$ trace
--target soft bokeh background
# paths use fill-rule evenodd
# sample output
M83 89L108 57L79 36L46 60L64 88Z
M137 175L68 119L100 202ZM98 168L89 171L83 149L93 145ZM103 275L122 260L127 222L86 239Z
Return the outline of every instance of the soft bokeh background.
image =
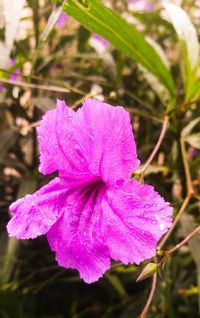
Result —
M8 210L10 203L20 197L33 192L50 180L53 176L44 176L38 172L38 160L39 154L35 128L44 112L55 107L57 98L65 100L67 105L76 109L81 106L81 101L88 97L93 97L114 105L122 105L129 111L135 137L139 159L144 163L153 149L159 136L167 105L170 101L163 87L142 67L107 41L101 39L64 12L54 27L51 23L49 36L44 47L39 51L43 34L49 18L55 7L54 1L46 0L10 1L0 0L0 217L0 273L1 277L0 296L0 318L57 318L106 317L134 318L140 314L148 296L151 285L151 277L137 284L136 279L147 261L139 266L131 265L110 270L96 284L86 285L79 277L76 271L58 267L45 236L34 240L22 241L7 237L6 225L10 217ZM199 239L197 235L189 244L184 246L170 257L160 271L156 292L147 317L156 318L200 317L198 301L200 292L200 262ZM136 27L145 36L149 37L160 46L155 48L161 56L161 47L166 56L162 58L169 67L175 83L177 100L176 104L186 102L183 79L183 54L174 29L166 12L162 6L162 1L130 0L111 0L102 2ZM179 142L181 130L199 116L198 89L195 102L174 112L165 137L157 154L145 173L144 182L151 184L166 200L172 202L175 216L187 192L186 183ZM178 225L164 248L170 248L191 232L200 221L199 186L200 146L199 125L194 125L192 138L188 138L186 145L186 158L190 168L190 172L196 191ZM182 7L187 13L195 27L199 38L200 22L200 1L182 0L173 2ZM197 78L200 70L197 66Z

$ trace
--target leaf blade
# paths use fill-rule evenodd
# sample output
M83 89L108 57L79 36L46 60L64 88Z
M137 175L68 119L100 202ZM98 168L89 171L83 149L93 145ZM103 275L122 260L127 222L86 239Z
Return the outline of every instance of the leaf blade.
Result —
M87 0L87 6L82 4L76 0L68 0L63 8L67 13L93 32L97 33L106 39L118 49L130 57L143 66L151 73L158 78L161 83L167 88L171 96L174 97L175 93L173 80L170 73L153 47L146 41L141 33L132 25L131 25L119 15L103 5L99 0Z

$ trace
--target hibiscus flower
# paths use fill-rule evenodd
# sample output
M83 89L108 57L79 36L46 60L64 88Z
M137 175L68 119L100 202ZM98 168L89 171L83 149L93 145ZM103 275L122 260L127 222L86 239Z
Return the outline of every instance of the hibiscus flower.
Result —
M40 125L37 129L40 151L40 162L39 171L46 175L58 170L58 176L32 195L27 195L10 205L10 210L14 215L7 225L9 236L14 236L19 239L35 238L46 233L52 251L55 251L58 264L67 268L77 269L85 282L90 283L97 281L110 267L110 259L119 260L125 264L132 263L138 264L142 261L155 255L157 242L171 225L172 208L150 185L143 185L136 181L130 179L132 172L138 168L140 162L137 158L136 149L128 112L119 106L115 107L93 99L88 99L83 102L83 106L76 112L66 106L64 101L58 100L56 109L50 110L44 115Z

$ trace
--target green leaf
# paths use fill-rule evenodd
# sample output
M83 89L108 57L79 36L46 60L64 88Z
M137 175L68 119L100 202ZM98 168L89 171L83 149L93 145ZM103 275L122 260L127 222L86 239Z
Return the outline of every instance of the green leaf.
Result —
M200 93L200 78L198 78L191 88L189 98L187 99L191 100L195 97L199 95Z
M197 32L195 28L190 19L184 10L174 4L170 3L164 3L164 7L169 15L174 27L181 45L184 57L184 76L186 96L186 100L188 100L188 96L190 95L190 91L192 86L195 81L197 69L199 62L199 44L198 39Z
M59 18L63 10L64 5L66 0L63 0L61 4L59 6L55 7L51 14L49 18L46 26L41 36L40 43L38 47L33 61L31 73L32 73L33 68L40 54L48 39L50 35L50 34Z
M148 70L151 73L168 89L171 97L174 97L175 93L173 80L170 73L158 54L156 52L154 48L148 43L140 32L132 25L131 25L119 15L103 5L99 0L88 0L86 5L86 1L82 1L82 5L79 0L68 0L63 8L67 13L93 32L97 33L106 39L118 49L125 53Z
M200 133L195 133L197 134L193 134L186 137L185 140L187 142L193 147L199 149L200 149Z

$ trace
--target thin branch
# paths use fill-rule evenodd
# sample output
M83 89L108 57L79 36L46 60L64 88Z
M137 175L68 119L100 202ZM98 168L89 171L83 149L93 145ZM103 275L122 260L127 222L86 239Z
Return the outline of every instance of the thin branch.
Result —
M180 142L181 150L183 161L185 173L186 179L187 189L188 193L192 195L194 194L194 190L190 174L189 165L187 161L186 155L185 144L184 139L182 138L180 138Z
M186 243L199 232L200 232L200 226L198 226L194 231L190 233L187 237L175 246L170 249L171 250L165 251L165 255L164 256L161 260L158 265L159 267L168 257L168 256L177 250L181 247Z
M189 193L184 200L182 205L178 213L175 218L173 223L171 227L164 237L161 241L157 248L159 250L161 250L167 240L171 234L179 220L181 216L184 211L190 200L191 196Z
M116 268L120 266L124 266L125 264L121 262L114 264L110 266L111 269Z
M168 114L170 114L176 110L186 106L189 105L194 104L200 101L200 100L199 96L198 98L194 99L191 101L186 102L175 106Z
M167 126L169 119L168 115L165 115L161 131L159 138L152 152L149 157L146 161L142 168L137 171L139 173L143 173L149 165L153 159L157 152L164 138L167 128Z
M64 88L51 85L42 85L30 83L22 82L22 81L6 79L0 78L0 80L2 83L6 83L11 85L25 87L35 89L35 88L37 89L51 91L66 93L68 93L70 92L69 89Z
M152 283L151 290L148 298L144 308L142 312L139 317L141 318L145 318L146 315L148 311L150 306L155 292L157 280L157 271L153 274ZM156 258L154 258L156 263L157 263Z
M178 244L177 245L173 247L169 250L167 252L168 255L174 252L186 243L200 231L200 226L198 226L194 231L190 233L187 237Z

